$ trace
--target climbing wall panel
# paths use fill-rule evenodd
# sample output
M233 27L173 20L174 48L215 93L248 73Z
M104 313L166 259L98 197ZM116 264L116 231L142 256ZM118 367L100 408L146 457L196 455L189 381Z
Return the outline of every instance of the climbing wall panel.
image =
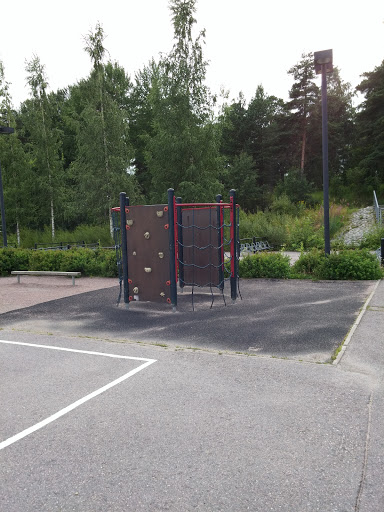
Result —
M127 242L128 264L129 293L133 300L160 302L170 302L170 272L168 224L168 207L164 205L147 205L143 206L129 206L126 213L127 221Z

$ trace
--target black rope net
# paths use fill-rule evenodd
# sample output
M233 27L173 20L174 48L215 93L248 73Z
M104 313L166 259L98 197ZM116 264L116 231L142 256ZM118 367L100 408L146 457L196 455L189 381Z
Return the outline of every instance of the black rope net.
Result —
M231 278L231 263L233 256L230 251L231 243L229 216L224 213L222 208L212 207L204 207L202 208L185 208L179 214L177 220L177 230L178 234L177 245L177 261L179 272L179 285L182 290L186 286L191 287L192 303L194 307L194 288L209 288L211 293L211 308L214 301L214 289L219 290L225 304L224 287L225 282Z

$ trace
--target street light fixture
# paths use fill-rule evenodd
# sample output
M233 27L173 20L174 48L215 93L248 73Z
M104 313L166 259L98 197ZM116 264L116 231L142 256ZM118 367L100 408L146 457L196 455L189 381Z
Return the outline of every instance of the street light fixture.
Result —
M314 52L314 61L316 74L322 74L322 144L323 170L324 222L325 255L330 255L330 240L329 217L329 184L328 161L328 130L327 107L327 87L326 74L333 71L333 54L332 49L322 51Z
M1 169L1 163L0 165L0 207L2 224L3 244L4 247L7 247L6 220L5 219L5 210L3 192L2 178ZM14 128L8 127L4 127L0 126L0 134L9 134L14 133Z

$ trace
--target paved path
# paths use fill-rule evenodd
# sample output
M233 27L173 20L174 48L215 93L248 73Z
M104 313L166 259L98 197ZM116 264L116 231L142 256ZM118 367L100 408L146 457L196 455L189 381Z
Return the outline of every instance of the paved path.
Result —
M75 280L75 286L72 286L72 278L37 276L23 276L18 284L16 275L9 277L0 277L0 314L10 311L66 297L70 297L87 292L98 290L103 288L116 287L117 280L108 278L79 278Z
M367 307L366 301L373 291L376 283L313 283L289 281L259 280L242 284L243 302L225 307L216 300L211 311L206 297L196 297L195 312L191 312L189 300L182 301L180 312L173 314L138 305L127 310L114 306L118 286L94 291L0 314L0 339L18 344L0 343L0 399L3 407L0 423L0 509L8 512L61 511L219 511L382 512L384 500L384 454L382 425L384 418L384 282L379 283ZM267 338L275 349L282 349L280 356L269 357L263 336L254 336L254 343L264 348L250 357L220 348L216 334L218 327L235 324L242 316L254 315L251 324L238 331L238 343L275 319L278 325L293 319L283 330L274 327ZM154 360L149 366L1 450L1 442L29 427L137 369L144 362L94 354L98 352ZM355 322L354 332L338 364L314 364L310 361L329 354L334 344L341 341ZM177 346L163 334L172 322L185 330L184 341ZM328 330L317 337L316 309L322 310ZM307 353L287 352L286 340L294 341L301 333L301 341L295 345L302 351L308 340ZM203 333L212 343L211 349L197 350ZM48 334L38 329L45 325L52 327ZM145 344L137 337L144 327Z

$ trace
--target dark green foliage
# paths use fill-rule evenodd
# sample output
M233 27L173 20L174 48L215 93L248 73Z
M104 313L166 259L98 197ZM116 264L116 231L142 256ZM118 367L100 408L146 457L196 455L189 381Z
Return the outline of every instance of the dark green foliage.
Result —
M383 275L378 258L373 254L365 250L346 250L332 253L327 257L319 251L313 251L306 254L302 254L300 258L293 266L292 271L297 274L312 275L315 279L338 280L366 280L381 279Z
M280 253L260 253L258 254L247 256L239 261L239 276L243 278L289 278L290 270L289 258Z
M287 105L291 112L290 119L292 137L291 141L292 155L293 156L292 165L296 168L298 168L303 175L306 169L308 148L307 143L310 136L309 131L309 122L319 101L320 93L319 88L314 81L315 77L315 73L312 53L308 53L301 56L301 60L287 72L293 76L295 81L291 88L289 95L290 99Z
M286 195L291 202L295 203L303 201L310 205L311 200L311 193L313 189L312 185L308 181L305 175L298 170L292 169L286 173L283 180L276 186L275 193L278 195Z
M152 178L150 197L152 202L161 202L165 200L168 188L174 188L177 195L187 202L196 201L211 201L221 189L218 179L219 169L219 146L218 131L212 120L212 99L205 83L205 76L207 64L203 57L202 47L205 35L203 30L195 39L192 34L195 22L196 0L172 0L169 5L171 11L174 30L174 43L171 52L167 55L163 56L159 64L157 80L152 83L148 98L153 114L153 135L146 134L146 165Z
M0 138L0 148L9 239L23 246L32 245L23 238L26 229L42 231L50 224L50 241L60 239L59 230L74 230L77 226L86 224L111 226L110 207L118 205L118 192L126 191L133 205L165 201L168 187L172 187L186 201L212 201L217 193L227 193L230 188L236 188L238 204L249 213L270 210L275 214L294 215L292 205L275 197L285 193L294 204L303 200L310 204L310 182L318 189L322 188L321 109L320 80L314 76L313 54L305 54L288 72L292 77L289 102L269 95L260 84L249 102L242 94L222 106L217 116L216 96L210 93L205 81L208 63L204 58L205 31L197 32L195 16L197 0L170 0L169 6L174 32L173 46L169 52L136 72L135 85L121 65L107 59L104 31L99 22L85 39L85 48L92 62L89 75L61 90L49 93L45 70L38 57L33 57L26 68L31 95L18 110L13 109L10 96L11 86L5 80L4 70L0 61L0 109L4 124L15 128L15 134ZM356 112L352 105L353 92L349 84L343 82L337 68L327 76L330 186L332 197L366 205L372 200L372 189L384 196L384 62L366 74L357 89L366 97ZM274 219L271 223L249 234L267 237L271 243L294 248L319 246L319 230L311 238L307 222L302 239L298 222L287 231L287 225ZM372 247L375 237L369 237L362 245Z
M29 264L29 259L31 251L25 250L16 249L8 248L0 249L0 276L5 276L9 275L12 270L28 270Z
M135 176L129 172L133 151L129 140L128 105L128 97L132 88L132 84L124 69L116 63L102 63L106 51L103 45L105 36L101 25L97 24L94 33L89 33L86 39L86 49L93 61L93 70L87 80L82 80L73 90L74 97L78 96L81 100L73 105L76 109L76 115L73 123L76 128L77 144L77 158L71 163L70 174L78 194L77 201L84 204L88 220L93 223L101 223L108 219L112 228L110 208L118 202L119 192L124 190L133 202L140 196Z
M282 194L277 196L273 201L270 207L271 211L277 214L281 214L296 215L297 211L296 205L292 202L286 193L282 193Z
M235 188L239 202L245 210L253 212L268 205L270 192L281 176L284 168L280 158L280 153L282 142L280 122L283 111L283 102L276 97L267 95L260 84L247 108L244 97L240 94L237 100L225 106L219 120L221 128L221 151L225 167L222 173L222 180L226 189Z
M357 124L359 139L359 143L356 153L358 167L364 170L364 177L365 185L376 187L384 181L384 135L384 61L371 72L363 74L364 79L356 89L365 95L365 99L357 116Z
M51 271L79 271L84 276L115 277L118 275L115 249L99 249L95 250L87 249L56 250L40 251L17 249L0 249L0 275L4 276L9 275L12 270L28 270Z
M313 275L316 270L322 262L326 257L324 251L313 249L312 251L305 253L301 253L300 258L296 261L292 267L292 272L295 274L301 274L310 276Z
M239 153L241 154L235 156L231 164L228 164L227 174L225 182L226 184L226 190L233 188L236 190L236 194L237 200L246 211L253 211L260 202L260 197L261 191L258 184L258 176L255 162L251 156L244 152Z
M27 81L30 87L32 98L25 101L21 108L21 118L23 125L23 135L27 141L26 147L31 164L31 170L33 174L33 186L31 192L34 199L35 210L34 215L35 226L50 223L53 239L56 226L56 212L60 205L60 198L62 191L63 170L62 153L62 134L55 122L57 118L57 104L46 91L48 86L45 67L35 55L26 65Z
M379 261L376 256L364 250L360 251L347 250L339 253L333 253L328 257L324 259L316 269L314 274L316 278L320 279L343 280L360 280L381 279L383 276Z

